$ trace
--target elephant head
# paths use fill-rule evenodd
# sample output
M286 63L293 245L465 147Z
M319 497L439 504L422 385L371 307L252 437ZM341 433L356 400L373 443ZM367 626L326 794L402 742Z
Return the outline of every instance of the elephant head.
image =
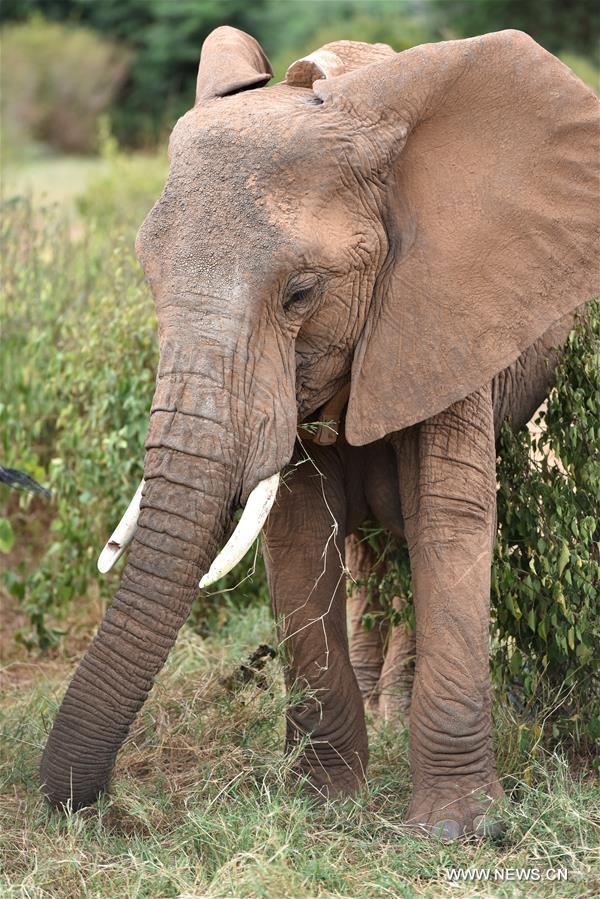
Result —
M260 507L236 549L245 548L264 519L276 476L291 458L297 427L350 383L346 439L360 446L426 418L480 387L562 316L593 296L596 181L593 177L598 106L592 93L561 63L524 34L512 31L418 47L399 54L384 45L332 44L291 66L286 82L266 88L271 66L256 41L226 26L213 32L202 47L195 107L176 123L169 146L170 169L163 193L141 227L136 247L156 302L160 341L160 361L146 447L143 489L102 559L106 568L133 534L132 546L117 595L65 696L42 758L43 791L52 802L85 806L107 786L115 756L186 618L200 580L232 528L238 506Z

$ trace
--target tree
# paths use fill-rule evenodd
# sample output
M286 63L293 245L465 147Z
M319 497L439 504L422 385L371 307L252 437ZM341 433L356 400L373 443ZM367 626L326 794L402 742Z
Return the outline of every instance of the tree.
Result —
M251 31L251 17L255 17L265 4L263 0L254 0L252 8L243 0L133 0L8 0L2 7L2 21L22 20L37 12L49 19L85 25L134 50L128 78L114 112L113 124L118 138L127 143L144 141L154 142L164 128L193 104L196 74L202 42L212 29L224 23Z

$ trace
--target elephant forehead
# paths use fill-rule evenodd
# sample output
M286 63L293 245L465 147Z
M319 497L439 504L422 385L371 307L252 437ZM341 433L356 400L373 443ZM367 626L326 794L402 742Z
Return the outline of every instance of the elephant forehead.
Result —
M270 101L268 88L217 101L187 113L175 126L170 143L170 168L166 188L139 232L138 253L146 259L162 249L163 265L177 266L182 273L187 262L194 267L201 261L205 271L218 275L225 260L230 265L238 260L249 273L254 266L263 271L266 263L284 268L303 263L323 229L335 236L356 204L344 200L343 192L350 180L342 177L340 160L346 158L343 135L331 133L330 120L313 116L318 109L306 102L307 91L296 89L293 95L283 92L283 104ZM272 89L277 98L279 86Z
M285 191L299 197L306 190L317 191L330 185L340 189L340 161L353 144L350 138L335 128L333 123L307 100L306 91L297 89L277 90L285 86L278 85L271 89L263 89L216 101L205 109L201 108L190 111L178 122L171 137L170 150L172 172L199 180L204 185L219 185L222 190L238 193L244 191L256 201Z
M149 259L161 258L163 267L176 266L181 270L187 263L196 266L201 262L206 269L219 268L219 263L232 262L242 251L246 256L261 255L261 249L268 252L287 243L288 239L285 231L268 210L266 200L254 188L250 173L224 159L220 165L212 158L208 158L205 165L196 160L190 165L185 158L172 161L167 182L160 197L146 218L138 234L137 251L145 265Z

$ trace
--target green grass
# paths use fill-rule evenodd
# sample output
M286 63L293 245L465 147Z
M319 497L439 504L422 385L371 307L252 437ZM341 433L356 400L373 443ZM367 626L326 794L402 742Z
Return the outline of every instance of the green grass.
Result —
M2 191L5 198L16 194L31 196L35 206L58 203L68 208L74 208L76 199L86 190L92 180L108 172L109 164L107 160L97 157L55 157L51 156L8 165L3 172L3 180Z
M47 725L55 711L73 664L58 659L24 671L28 676L7 689L0 709L2 808L2 898L149 897L331 897L436 896L457 892L444 878L447 866L568 868L569 882L530 884L527 893L546 896L592 896L598 887L598 832L593 819L599 813L600 789L585 774L575 775L561 756L542 756L533 765L525 752L500 753L502 775L514 798L508 817L509 830L501 845L465 843L452 846L427 841L403 831L402 822L410 793L405 732L390 728L371 732L372 752L368 789L357 799L315 807L287 777L289 766L282 757L284 706L281 672L277 660L266 667L266 684L233 684L231 674L259 642L274 640L268 608L255 605L205 640L186 627L119 757L112 792L95 807L64 818L48 809L38 791L37 764ZM499 744L517 746L519 725L504 706L497 707ZM468 896L513 896L514 883L470 885L458 891Z

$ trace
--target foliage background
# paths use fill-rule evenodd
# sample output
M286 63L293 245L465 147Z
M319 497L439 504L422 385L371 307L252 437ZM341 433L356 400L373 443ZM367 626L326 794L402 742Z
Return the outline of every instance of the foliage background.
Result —
M592 85L597 84L598 7L589 0L578 0L567 7L558 0L443 0L395 2L388 0L223 0L4 0L0 12L3 29L3 138L6 157L3 191L3 393L0 404L2 464L26 470L53 490L52 504L3 490L4 513L0 526L0 547L7 552L4 584L20 608L16 638L33 651L47 651L70 626L73 605L98 588L105 604L113 593L118 573L99 583L94 565L97 553L141 475L141 455L157 357L153 307L133 254L134 232L161 189L165 171L164 138L176 116L191 105L200 45L210 29L225 22L250 31L263 43L280 78L291 61L327 41L341 37L390 43L397 49L440 37L463 36L504 27L522 27L568 62ZM597 679L600 487L600 363L598 306L574 336L546 412L541 436L503 434L499 475L499 536L494 573L493 667L497 683L508 689L527 741L540 725L539 711L550 695L555 701L541 728L546 742L573 740L582 752L600 737ZM267 602L260 560L254 577L237 589L197 603L191 623L206 635L240 607ZM231 588L244 578L253 560L248 558L221 587ZM406 569L398 559L396 572L403 590L407 589ZM66 149L92 154L87 160L59 155ZM561 463L553 468L539 451L550 450ZM390 595L399 585L391 580L383 586Z

